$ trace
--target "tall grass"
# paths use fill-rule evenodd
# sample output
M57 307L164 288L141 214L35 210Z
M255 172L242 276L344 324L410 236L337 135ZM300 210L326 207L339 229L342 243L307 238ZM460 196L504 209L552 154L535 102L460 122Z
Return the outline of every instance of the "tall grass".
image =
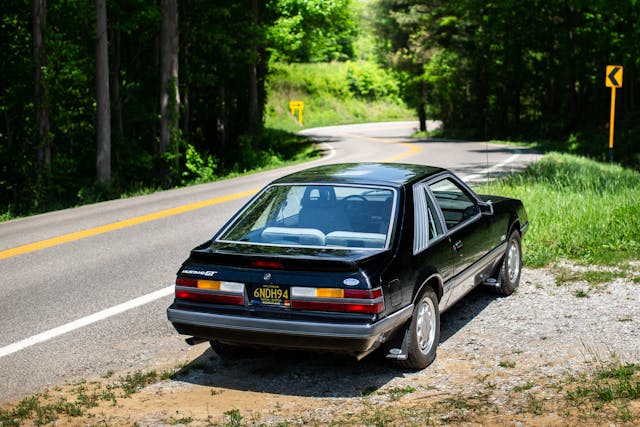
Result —
M628 259L636 259L640 253L640 172L615 165L606 164L571 155L552 153L530 166L524 172L481 186L479 192L520 198L524 203L530 220L530 229L523 242L525 264L532 266L542 266L561 259L569 259L587 263L613 264Z
M371 62L359 61L360 62L303 64L273 64L268 79L268 97L265 123L267 127L292 131L297 131L303 128L353 123L415 119L415 113L406 106L400 97L399 83L394 75ZM292 100L304 102L302 128L290 113L289 104Z

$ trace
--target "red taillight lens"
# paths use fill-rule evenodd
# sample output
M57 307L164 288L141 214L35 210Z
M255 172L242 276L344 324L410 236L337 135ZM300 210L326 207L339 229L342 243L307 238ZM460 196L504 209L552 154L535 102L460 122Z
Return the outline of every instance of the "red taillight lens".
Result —
M376 314L382 312L384 309L384 304L382 301L369 304L360 304L337 302L311 301L297 301L293 300L291 304L292 309L308 310L325 311L348 312L359 313Z
M382 298L382 288L377 288L372 290L364 290L348 289L344 291L344 298L368 299L373 299Z
M376 314L384 311L384 304L381 287L371 290L339 289L327 288L313 288L293 287L291 293L291 307L294 309L359 313Z
M244 305L244 296L231 295L215 294L195 292L184 291L180 290L176 290L175 294L175 298L180 299L185 299L195 301L209 302L216 303L225 304Z
M197 287L197 280L195 279L188 278L182 277L178 277L176 280L176 286L187 287Z
M244 305L245 300L244 295L244 283L204 280L192 279L179 276L176 280L175 298L196 301L210 302L224 304Z

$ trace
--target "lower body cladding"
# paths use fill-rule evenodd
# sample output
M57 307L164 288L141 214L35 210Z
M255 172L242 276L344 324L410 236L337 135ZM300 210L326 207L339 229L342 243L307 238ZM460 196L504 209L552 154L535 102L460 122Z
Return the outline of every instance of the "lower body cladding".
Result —
M179 309L174 304L167 309L168 318L178 333L208 340L215 340L225 343L241 346L312 350L333 352L353 355L359 359L367 355L389 339L399 327L403 326L410 318L413 310L413 305L408 306L376 322L368 324L353 324L345 323L250 317L244 317Z

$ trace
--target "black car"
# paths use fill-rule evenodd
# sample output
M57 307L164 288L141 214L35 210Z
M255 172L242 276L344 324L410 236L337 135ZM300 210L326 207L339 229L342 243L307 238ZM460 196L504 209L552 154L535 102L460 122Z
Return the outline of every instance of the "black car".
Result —
M435 167L406 164L359 163L320 166L289 175L272 182L247 203L213 238L195 248L177 273L174 303L168 308L168 318L179 333L193 336L187 342L194 343L209 340L214 350L223 355L231 355L241 348L284 348L347 353L361 358L382 346L388 357L409 368L422 369L435 359L440 329L440 314L479 284L488 285L501 294L510 295L519 284L521 269L521 238L529 226L525 210L519 199L477 195L450 171Z

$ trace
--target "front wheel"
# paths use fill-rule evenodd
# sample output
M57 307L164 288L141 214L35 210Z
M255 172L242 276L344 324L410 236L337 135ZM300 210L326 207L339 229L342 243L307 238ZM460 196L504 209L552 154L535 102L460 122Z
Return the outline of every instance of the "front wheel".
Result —
M495 291L498 293L504 295L511 295L519 285L522 266L522 261L521 238L519 232L514 230L510 235L503 261L499 275L499 284Z
M400 365L412 369L422 369L427 367L435 360L437 347L439 342L440 328L440 316L437 297L432 288L427 288L420 295L414 307L412 319L407 328L405 337L406 341L407 359L399 361Z

